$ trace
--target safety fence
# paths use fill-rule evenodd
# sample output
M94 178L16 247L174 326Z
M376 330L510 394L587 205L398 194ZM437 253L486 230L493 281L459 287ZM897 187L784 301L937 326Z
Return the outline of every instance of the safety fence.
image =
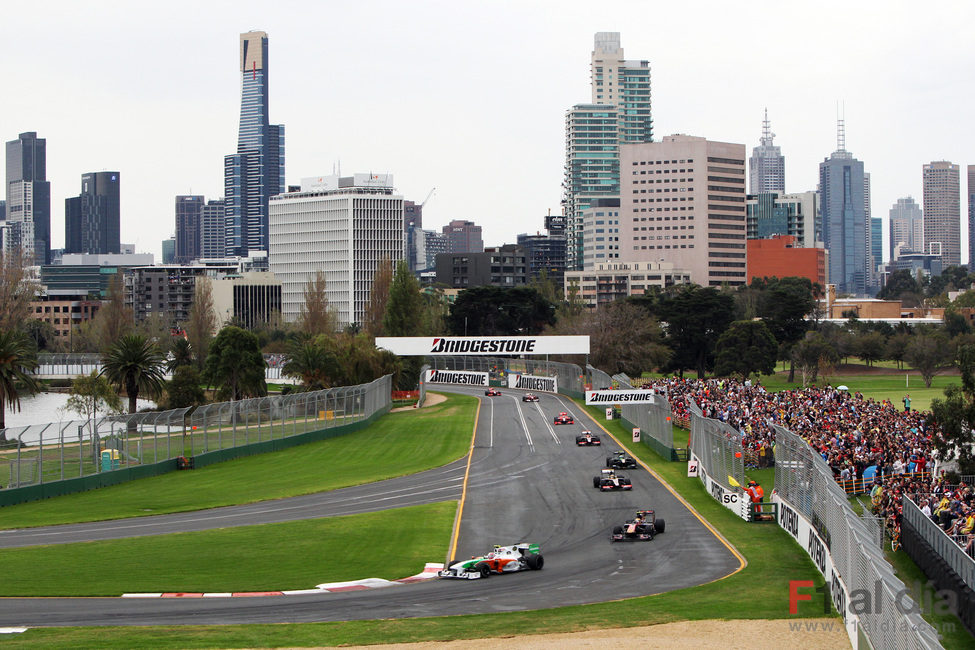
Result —
M587 370L590 378L589 383L593 390L603 390L615 388L617 384L609 374L590 365L587 365Z
M925 541L927 545L945 561L947 565L961 580L970 590L975 591L975 559L964 549L969 539L967 535L949 535L943 528L926 516L914 502L905 495L902 499L902 529L907 524Z
M833 604L842 616L853 648L859 648L864 637L872 648L941 648L936 630L922 618L919 606L911 599L903 582L896 577L877 540L875 531L851 508L846 492L838 485L825 461L802 438L779 426L775 426L777 446L774 502L778 504L778 523L805 549L825 578Z
M675 449L673 439L672 414L670 405L666 394L654 389L654 400L652 404L623 404L621 408L621 417L625 426L629 428L639 428L641 433L641 441L665 459L674 461L681 460L688 460L685 450Z
M846 479L838 478L836 479L841 488L850 496L870 492L875 482L879 480L881 482L893 475L885 471L881 471L869 474L865 473L863 477ZM925 470L921 472L902 472L895 475L904 477L904 479L912 481L916 480L930 483L933 476L931 472Z
M690 459L696 468L697 474L709 493L724 506L746 520L750 519L747 499L743 489L745 482L744 461L742 452L741 435L729 425L716 419L705 417L699 406L690 400L688 404L691 415L691 454Z
M318 431L358 424L389 409L392 378L385 376L367 384L285 395L211 404L199 407L67 421L1 431L12 446L0 452L0 484L6 488L0 495L14 489L89 476L146 465L154 465L180 457L193 458L197 466L248 454L247 447Z

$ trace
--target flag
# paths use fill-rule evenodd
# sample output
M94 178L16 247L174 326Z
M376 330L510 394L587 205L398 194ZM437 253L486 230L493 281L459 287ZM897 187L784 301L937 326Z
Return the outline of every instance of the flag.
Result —
M741 487L741 486L730 474L728 477L728 481L731 486L736 487Z

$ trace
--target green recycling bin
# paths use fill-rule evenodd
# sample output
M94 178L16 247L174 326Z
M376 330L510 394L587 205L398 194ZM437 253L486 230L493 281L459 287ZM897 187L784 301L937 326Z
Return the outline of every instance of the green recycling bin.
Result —
M120 463L118 450L114 449L106 449L101 451L101 471L111 471L119 468Z

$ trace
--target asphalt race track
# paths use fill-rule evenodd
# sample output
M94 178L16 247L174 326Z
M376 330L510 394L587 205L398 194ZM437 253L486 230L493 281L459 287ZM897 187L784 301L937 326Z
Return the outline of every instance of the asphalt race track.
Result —
M436 580L367 591L289 596L233 598L5 598L0 601L0 626L65 626L281 623L434 616L527 610L606 601L663 592L713 581L736 571L740 560L667 489L643 469L621 471L634 482L631 492L599 492L591 484L616 444L563 396L542 394L540 403L522 403L520 391L502 389L502 397L484 397L483 390L455 389L482 399L455 557L484 554L495 544L539 542L546 563L543 569L474 580ZM118 521L0 532L0 548L136 536L339 515L461 498L467 459L419 474L320 494L205 511ZM666 532L649 542L610 543L610 530L642 508L653 508L666 522ZM575 447L574 438L584 427L602 435L602 447ZM574 425L553 425L553 416L564 410L577 417Z

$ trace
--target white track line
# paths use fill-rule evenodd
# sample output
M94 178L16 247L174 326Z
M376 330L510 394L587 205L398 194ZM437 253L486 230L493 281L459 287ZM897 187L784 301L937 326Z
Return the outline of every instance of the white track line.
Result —
M553 425L549 421L545 415L539 403L535 402L534 404L539 413L542 417L543 421L549 432L557 444L561 445L562 443L555 431Z
M515 402L519 417L530 449L530 453L534 453L534 444L530 434L530 432L521 407L521 402L519 397L511 395L509 395Z

